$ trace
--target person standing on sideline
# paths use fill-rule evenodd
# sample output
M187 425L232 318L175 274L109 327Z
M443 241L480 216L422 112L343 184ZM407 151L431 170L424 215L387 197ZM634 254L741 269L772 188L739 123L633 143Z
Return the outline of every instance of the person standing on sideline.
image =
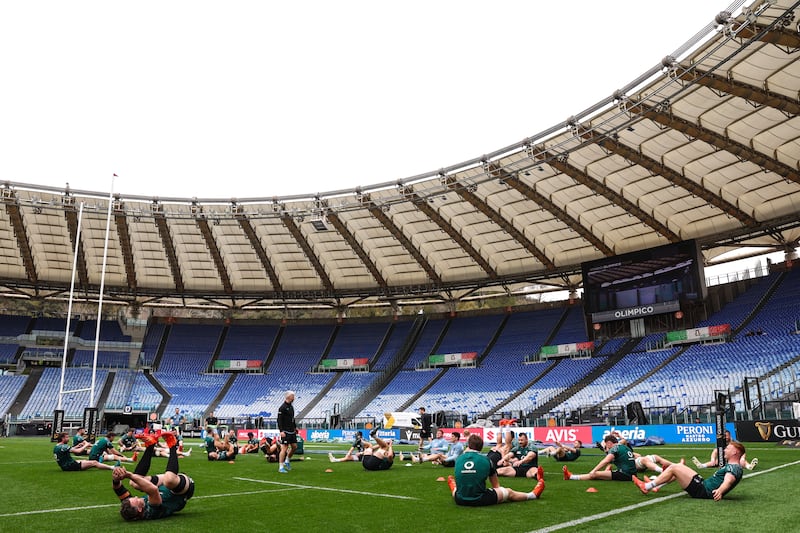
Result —
M425 407L419 407L418 410L420 417L420 421L421 427L420 432L419 447L419 451L423 450L425 445L425 441L430 439L432 435L432 419L431 415L426 413Z
M277 421L278 428L280 435L279 473L287 473L291 468L290 461L297 447L297 430L293 402L295 398L295 392L290 390L285 393L285 400L278 410Z

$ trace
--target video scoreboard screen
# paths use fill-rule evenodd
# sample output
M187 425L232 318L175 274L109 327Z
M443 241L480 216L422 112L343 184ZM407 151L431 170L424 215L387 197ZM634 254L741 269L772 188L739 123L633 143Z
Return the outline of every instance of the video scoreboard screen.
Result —
M682 302L705 300L706 292L702 256L695 239L582 263L584 310L592 316L593 323L634 318L679 310Z

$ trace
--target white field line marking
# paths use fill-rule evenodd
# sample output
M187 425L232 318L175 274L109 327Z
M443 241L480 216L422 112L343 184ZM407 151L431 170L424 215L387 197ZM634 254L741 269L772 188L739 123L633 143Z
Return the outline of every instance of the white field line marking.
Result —
M309 489L344 493L379 497L408 500L418 500L418 498L398 495L384 494L352 490L313 486L286 483L238 477L234 477L233 479L252 482L279 485L289 487L293 487L305 489Z
M529 532L531 533L547 533L571 527L579 526L594 521L648 506L684 496L687 494L682 492L647 500L641 503L628 506L589 516L550 526ZM765 470L749 473L743 477L748 478L768 473L791 466L800 464L800 460L795 462L784 464Z
M119 507L119 502L115 503L76 507L34 510L14 513L0 514L0 518L52 513L75 511L82 511L92 509L115 507ZM289 491L290 490L299 490L299 488L287 487L272 489L232 493L195 496L191 499L205 499L260 494Z

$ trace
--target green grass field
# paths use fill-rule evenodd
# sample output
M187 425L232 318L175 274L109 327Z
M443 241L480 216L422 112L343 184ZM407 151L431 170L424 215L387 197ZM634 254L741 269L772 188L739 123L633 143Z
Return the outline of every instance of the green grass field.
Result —
M276 464L267 464L260 455L240 456L235 464L207 461L196 440L186 442L194 448L191 457L181 460L181 469L196 480L196 494L184 510L169 519L151 524L171 531L295 531L360 532L393 531L472 532L583 531L603 532L636 531L782 532L798 530L796 512L800 489L800 450L783 448L770 444L749 444L748 457L759 457L759 465L721 502L689 499L674 483L656 494L642 495L631 483L563 481L559 463L543 457L547 486L541 500L479 508L464 508L454 505L445 482L436 481L453 470L426 464L408 466L397 461L391 471L366 472L359 463L330 463L322 450L346 449L347 445L306 443L307 461L295 462L289 474L278 474ZM119 505L112 490L110 472L93 469L82 472L61 472L52 458L53 444L47 439L35 437L0 438L0 532L23 532L57 528L62 531L95 530L115 531L142 528L144 524L123 522L118 513ZM711 447L662 446L647 449L672 460L695 455L707 459ZM584 473L601 459L600 450L589 450L569 468L575 473ZM533 487L528 480L501 478L503 486L526 491ZM167 459L154 458L152 469L162 471ZM597 488L596 493L586 493L588 487Z

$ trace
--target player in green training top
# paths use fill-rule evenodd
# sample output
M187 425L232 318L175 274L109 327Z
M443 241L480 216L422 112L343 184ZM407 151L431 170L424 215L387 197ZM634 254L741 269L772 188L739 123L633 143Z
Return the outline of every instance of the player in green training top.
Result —
M634 453L630 447L624 444L620 443L616 436L612 435L606 435L603 441L603 446L607 454L588 474L577 475L570 473L566 465L563 466L564 480L605 480L626 481L630 482L637 472L635 461ZM605 470L606 466L613 463L617 468L613 470Z
M581 454L582 443L580 440L576 440L572 445L555 442L555 445L547 447L539 451L539 455L549 455L559 462L571 462L577 460Z
M116 433L110 432L105 435L107 436L99 438L92 447L88 458L101 462L116 461L127 462L133 462L133 459L125 456L118 452L114 447L113 443Z
M77 430L75 435L73 436L72 445L72 453L75 455L88 455L92 447L92 443L88 440L85 428L82 427Z
M507 466L497 467L497 475L505 477L522 477L533 478L537 476L538 472L538 455L535 448L531 445L526 433L518 433L518 444L512 447L511 451L506 456Z
M467 450L455 459L454 475L448 476L448 484L456 504L466 506L487 506L507 502L525 501L539 498L545 487L542 468L538 466L538 481L531 493L520 492L500 486L494 465L487 456L481 453L484 443L483 438L477 434L470 434L467 441ZM488 479L490 487L485 487Z
M644 494L651 491L656 492L665 484L677 480L681 487L693 498L720 500L739 483L743 475L743 471L740 462L745 453L745 447L740 443L732 440L723 451L726 465L718 469L710 479L705 479L685 464L679 463L673 463L654 479L648 482L643 482L634 477L634 482Z
M65 432L61 432L57 434L58 442L53 450L54 458L59 466L64 471L79 471L91 468L98 468L102 469L113 470L114 466L103 464L95 460L85 460L77 461L72 458L71 453L74 453L75 446L69 446L69 434Z
M165 432L160 435L171 451L164 474L153 476L147 475L158 439L154 434L145 435L142 440L146 447L143 455L134 472L129 472L123 467L115 468L112 477L113 489L121 501L120 515L127 521L163 519L182 510L194 493L195 483L187 474L179 473L178 450L178 440L172 432ZM146 493L145 497L134 497L122 483L123 479L129 479L131 487Z

